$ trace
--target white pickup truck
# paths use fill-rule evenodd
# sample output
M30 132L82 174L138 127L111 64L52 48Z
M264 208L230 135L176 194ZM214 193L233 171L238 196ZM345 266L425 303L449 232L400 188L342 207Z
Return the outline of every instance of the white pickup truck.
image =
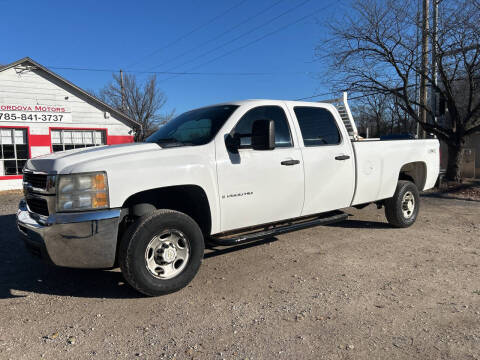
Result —
M82 268L112 268L119 265L128 283L142 293L153 296L177 291L190 282L197 272L202 261L205 242L220 245L232 245L307 227L345 220L348 216L338 209L354 206L360 208L372 203L385 207L387 221L395 227L407 227L415 222L419 209L419 191L433 188L439 173L439 142L435 140L399 140L359 139L345 96L341 99L320 103L270 100L247 100L204 107L184 113L162 126L143 143L99 147L55 153L28 160L24 170L24 187L25 199L20 202L17 218L18 228L28 248L59 266Z

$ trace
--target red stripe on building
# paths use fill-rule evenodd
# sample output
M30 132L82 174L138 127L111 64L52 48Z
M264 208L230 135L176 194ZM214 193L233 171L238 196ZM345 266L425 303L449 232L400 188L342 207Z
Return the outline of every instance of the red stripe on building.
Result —
M50 146L51 144L50 135L33 135L31 134L29 139L30 143L30 146Z
M128 135L129 136L112 135L108 135L107 138L107 145L113 145L117 144L130 143L134 142L134 136Z
M10 180L21 179L24 177L21 175L8 175L6 176L0 176L0 180Z

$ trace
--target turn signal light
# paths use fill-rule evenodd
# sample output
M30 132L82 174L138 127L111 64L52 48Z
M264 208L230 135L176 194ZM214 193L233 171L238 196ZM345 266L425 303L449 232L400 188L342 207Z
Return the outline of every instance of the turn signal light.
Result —
M105 174L101 173L102 174L97 174L95 175L93 180L94 180L93 188L96 190L106 190Z
M95 208L103 208L108 206L108 202L107 195L105 192L99 192L101 193L96 193L92 200L92 207Z

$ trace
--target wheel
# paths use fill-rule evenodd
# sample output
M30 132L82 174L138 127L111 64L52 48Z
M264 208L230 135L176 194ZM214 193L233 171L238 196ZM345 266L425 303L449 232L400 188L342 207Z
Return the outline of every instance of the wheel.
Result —
M131 225L122 238L119 250L119 262L122 273L129 284L138 291L149 296L157 296L177 291L183 288L194 278L203 260L204 246L204 241L201 229L191 217L179 212L171 210L157 210L150 214L140 217Z
M399 228L405 228L411 226L416 220L419 210L420 201L419 196L419 192L415 184L409 181L400 180L397 185L397 187L393 197L385 201L385 214L388 222L393 226Z

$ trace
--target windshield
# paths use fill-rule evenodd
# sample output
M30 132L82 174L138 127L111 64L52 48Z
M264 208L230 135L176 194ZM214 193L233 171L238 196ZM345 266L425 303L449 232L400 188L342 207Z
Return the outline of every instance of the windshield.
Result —
M146 142L170 146L195 145L202 145L210 142L238 106L236 105L220 105L193 110L182 114L163 125L153 134L146 139Z

